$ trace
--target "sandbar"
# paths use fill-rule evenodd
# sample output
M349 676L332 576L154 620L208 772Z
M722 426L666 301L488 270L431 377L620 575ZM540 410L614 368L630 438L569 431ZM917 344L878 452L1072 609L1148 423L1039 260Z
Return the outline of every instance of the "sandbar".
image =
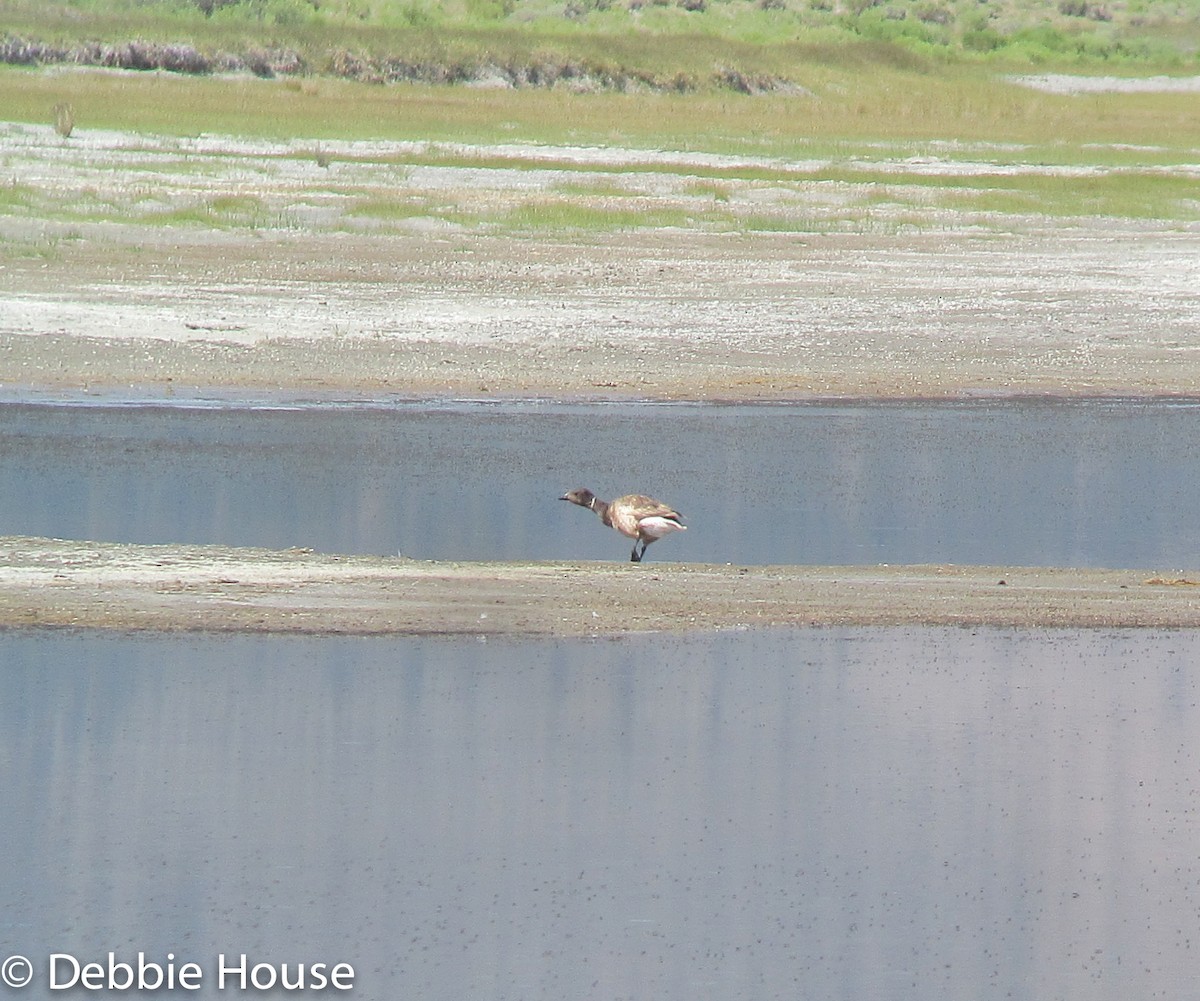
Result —
M934 625L1036 627L1200 627L1200 581L1169 571L962 566L753 566L691 564L447 562L213 546L137 545L10 537L0 539L0 628L78 628L126 631L332 634L610 637L636 633L731 630L768 626L847 626Z

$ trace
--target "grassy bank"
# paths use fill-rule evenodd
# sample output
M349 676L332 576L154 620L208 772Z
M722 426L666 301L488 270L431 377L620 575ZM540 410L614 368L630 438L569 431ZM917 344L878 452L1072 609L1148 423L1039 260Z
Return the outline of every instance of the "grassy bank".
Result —
M20 152L0 159L0 217L53 220L58 227L114 222L221 230L295 229L397 231L422 223L492 232L612 231L633 228L691 228L720 233L890 232L903 227L1023 226L1021 219L1099 217L1191 223L1200 216L1193 175L1200 133L1195 94L1110 92L1068 96L1017 86L994 59L934 58L894 44L866 41L774 40L760 44L717 34L663 38L636 31L604 56L622 66L640 62L660 73L691 73L732 52L756 73L785 75L794 87L750 95L726 86L687 90L475 87L409 83L385 86L316 73L261 80L250 74L118 73L75 67L0 67L0 106L5 120L49 127L58 118L64 148L99 129L154 136L169 149L170 139L219 134L279 142L261 157L264 185L249 194L231 178L220 191L184 184L166 201L154 197L165 175L224 177L233 153L172 152L129 167L135 182L111 196L85 171L69 184L49 177L28 184ZM547 12L520 31L511 25L450 31L402 24L393 4L375 3L365 24L348 24L348 7L329 0L298 22L271 19L283 6L236 4L205 17L193 3L139 7L83 0L70 8L48 1L35 19L26 0L0 0L1 6L66 37L104 28L116 40L138 26L157 25L163 37L184 26L198 44L284 45L348 39L384 50L398 38L439 39L443 49L519 36L529 58L545 36ZM671 151L664 157L614 163L500 148L519 143ZM439 167L464 180L465 194L407 183L410 170ZM313 164L300 195L266 181L298 158ZM372 139L433 144L402 153L348 152L343 141ZM603 48L597 21L573 28L574 57ZM545 168L562 175L526 194L510 174ZM758 162L706 164L683 160L691 151L760 158Z
M803 85L813 66L846 72L982 64L1003 68L1102 68L1107 72L1195 72L1200 41L1200 12L1193 3L1159 0L992 0L984 6L974 0L157 0L0 0L4 61L31 64L62 62L208 72L239 68L265 76L337 77L367 82L484 83L495 86L693 93L711 90L762 92Z
M432 227L442 232L502 234L604 233L634 229L667 229L726 234L893 233L903 230L987 229L1017 231L1055 220L1102 217L1187 225L1200 219L1195 177L1200 125L1187 115L1195 97L1187 94L1112 94L1078 98L1048 95L978 76L913 78L898 72L889 80L827 81L830 98L575 94L407 86L384 88L338 81L306 82L0 69L0 97L12 117L38 127L10 126L0 166L0 220L13 236L12 253L41 253L40 232L71 239L110 223L188 231L409 233ZM77 128L70 137L56 136L50 126L52 108L71 101ZM585 156L570 147L598 147Z
M845 152L875 141L912 144L916 153L928 142L987 143L995 147L988 159L1005 159L1004 144L1038 147L1013 152L1015 160L1056 163L1085 163L1109 159L1130 164L1174 162L1200 145L1200 119L1194 114L1196 95L1184 93L1105 93L1077 96L1050 95L1011 84L978 67L958 67L937 73L884 67L867 74L813 64L805 68L806 95L745 96L736 94L642 95L495 90L408 85L385 88L336 80L268 81L244 78L199 78L177 75L0 69L0 106L8 120L49 124L56 104L70 103L78 129L107 128L181 135L219 133L276 138L384 138L486 143L505 141L630 146L803 157ZM1085 149L1092 144L1120 146L1110 150Z

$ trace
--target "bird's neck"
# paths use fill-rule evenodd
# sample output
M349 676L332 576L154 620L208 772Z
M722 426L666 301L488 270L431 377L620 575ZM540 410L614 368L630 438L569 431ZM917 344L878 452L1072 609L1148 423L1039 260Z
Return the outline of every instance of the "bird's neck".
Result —
M593 510L606 524L608 521L608 516L609 502L593 497L589 504L590 509Z

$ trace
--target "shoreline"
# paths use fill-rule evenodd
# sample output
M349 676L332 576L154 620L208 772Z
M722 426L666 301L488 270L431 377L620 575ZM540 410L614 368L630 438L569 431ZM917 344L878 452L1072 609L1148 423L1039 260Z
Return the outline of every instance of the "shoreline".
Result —
M988 359L964 357L964 346L929 340L909 347L904 367L893 367L887 354L859 347L857 359L848 360L841 345L834 351L782 345L755 355L735 344L685 343L677 337L648 338L636 345L556 343L551 333L536 342L480 345L444 341L322 337L269 340L247 345L215 340L181 340L142 335L116 339L59 330L35 333L0 331L0 402L155 404L220 401L286 405L334 401L362 403L479 402L791 404L863 401L971 401L1035 399L1200 399L1200 344L1122 347L1101 365L1093 359L1082 364L1058 342L1036 349L1015 349Z
M648 632L678 633L788 626L964 626L1104 628L1191 628L1200 626L1200 579L1174 571L962 566L755 566L684 564L447 562L213 546L139 545L11 537L0 539L0 629L63 628L141 631L332 635L412 635L554 637L612 637Z
M637 395L620 396L577 393L531 393L498 391L486 394L419 392L367 392L355 385L312 392L289 388L247 390L231 386L152 387L115 385L99 387L7 386L0 383L0 407L41 407L218 411L424 410L543 407L702 407L725 408L900 406L907 404L934 406L969 406L1040 404L1174 404L1182 406L1200 406L1200 391L1179 391L1140 387L1115 388L1107 391L1071 392L1053 388L1042 390L978 391L964 390L922 394L802 393L732 397L710 396L704 397Z

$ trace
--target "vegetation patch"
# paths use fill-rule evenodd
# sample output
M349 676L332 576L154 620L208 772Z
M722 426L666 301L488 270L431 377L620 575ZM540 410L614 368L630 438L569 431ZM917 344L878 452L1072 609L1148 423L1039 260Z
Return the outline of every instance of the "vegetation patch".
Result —
M649 2L594 5L555 20L553 2L427 7L430 19L408 17L385 0L361 3L362 20L334 0L276 17L295 5L104 0L0 0L9 30L4 51L21 66L0 67L0 105L12 137L0 166L0 215L11 218L14 239L27 239L30 219L53 221L52 231L99 220L202 229L411 230L429 225L529 235L667 229L744 233L887 232L914 226L995 225L997 219L1106 217L1190 223L1198 219L1195 160L1200 138L1194 93L1049 93L1014 84L1007 63L967 44L968 29L1009 39L1036 28L1000 0L987 7L1008 17L974 21L956 0L833 6L840 28L823 15L783 31L776 20L802 13L787 0L750 9L736 0L709 0L694 10ZM1048 15L1039 31L1065 32L1067 20L1106 32L1131 29L1127 4L1108 21L1030 0L1020 9ZM79 171L32 183L20 164L42 144L59 163L74 157ZM909 32L904 43L866 29L881 9ZM162 71L29 70L44 60ZM956 46L934 51L931 33L958 31ZM99 180L110 168L124 172L119 189ZM1186 18L1179 7L1175 25L1186 39Z
M1164 0L992 0L982 5L976 0L157 0L0 0L0 62L26 66L65 64L204 75L245 72L259 77L334 78L379 84L400 82L510 89L562 89L570 92L804 94L811 66L930 70L951 61L1013 65L1195 72L1200 44L1200 7Z
M30 185L12 180L5 184L0 184L0 211L7 212L22 212L33 207L38 194L37 189Z
M694 215L683 210L658 206L646 209L632 208L615 208L555 199L547 199L527 202L508 211L496 220L505 228L522 231L569 230L599 231L608 232L649 228L657 229L686 227L695 223Z
M1036 213L1060 217L1107 216L1134 219L1197 220L1197 179L1189 175L1146 171L1111 171L1061 174L1031 171L1018 173L982 173L959 176L943 174L912 174L839 168L812 173L813 181L868 186L898 202L947 205L960 209L1012 213Z

